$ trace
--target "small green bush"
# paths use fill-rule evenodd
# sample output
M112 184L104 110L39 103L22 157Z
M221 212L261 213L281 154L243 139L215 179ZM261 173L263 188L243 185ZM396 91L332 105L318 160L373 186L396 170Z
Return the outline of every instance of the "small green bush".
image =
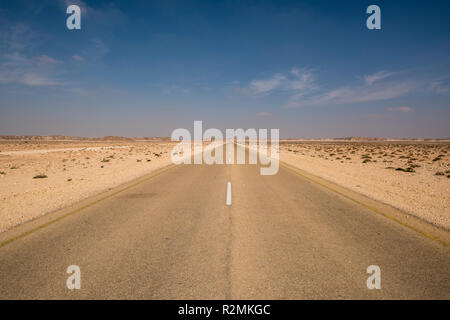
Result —
M415 172L415 170L413 168L409 167L405 169L403 168L399 168L395 169L396 171L409 172Z
M39 179L48 178L48 176L44 174L40 174L35 176L34 175L33 179Z

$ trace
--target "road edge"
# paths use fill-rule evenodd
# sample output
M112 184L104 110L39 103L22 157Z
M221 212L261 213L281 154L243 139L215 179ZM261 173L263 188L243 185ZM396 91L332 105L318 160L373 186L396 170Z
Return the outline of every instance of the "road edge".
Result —
M379 201L335 183L317 176L299 168L284 162L280 160L280 166L296 174L305 179L356 203L368 209L377 214L384 216L384 217L437 242L446 247L450 248L450 232L442 227L433 224L428 221L422 219L394 207L388 204Z
M169 164L137 178L117 186L105 191L101 192L58 210L50 212L15 226L0 233L0 248L1 248L15 241L57 222L65 218L80 212L87 208L140 184L149 180L167 171L180 166L170 163Z

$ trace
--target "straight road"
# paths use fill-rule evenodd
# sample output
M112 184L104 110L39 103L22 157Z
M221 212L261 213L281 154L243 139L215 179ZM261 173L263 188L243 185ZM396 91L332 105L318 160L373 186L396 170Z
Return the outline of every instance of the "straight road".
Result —
M300 299L450 299L450 252L449 248L395 222L375 213L363 206L306 179L283 167L273 176L260 176L259 165L180 165L119 193L0 247L0 299ZM66 268L75 264L81 268L81 290L68 290ZM369 274L365 271L372 264L381 268L381 290L368 290L366 283ZM227 205L228 181L231 183L231 202Z

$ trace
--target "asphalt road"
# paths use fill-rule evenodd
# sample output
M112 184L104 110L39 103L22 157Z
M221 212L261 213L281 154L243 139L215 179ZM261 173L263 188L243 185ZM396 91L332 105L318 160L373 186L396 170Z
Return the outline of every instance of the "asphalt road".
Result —
M259 165L185 165L177 166L77 212L0 247L0 299L300 299L450 299L450 249L441 244L382 216L357 203L308 180L283 167L273 176L260 176ZM68 265L78 265L81 271L81 290L69 290L66 285ZM365 282L369 276L365 271L372 264L381 268L381 290L369 290ZM231 182L232 205L227 205L227 182Z

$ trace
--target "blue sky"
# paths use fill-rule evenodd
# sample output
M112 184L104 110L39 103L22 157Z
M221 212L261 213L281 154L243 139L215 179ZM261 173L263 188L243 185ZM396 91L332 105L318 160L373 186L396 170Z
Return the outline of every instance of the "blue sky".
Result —
M192 128L194 120L203 120L205 128L279 128L281 137L333 137L356 136L405 137L450 137L450 1L134 1L7 1L0 2L0 134L59 134L83 136L121 135L126 136L168 136L178 127ZM382 30L367 30L365 8L375 3L381 8ZM77 3L81 8L81 30L67 30L66 25L66 7Z

